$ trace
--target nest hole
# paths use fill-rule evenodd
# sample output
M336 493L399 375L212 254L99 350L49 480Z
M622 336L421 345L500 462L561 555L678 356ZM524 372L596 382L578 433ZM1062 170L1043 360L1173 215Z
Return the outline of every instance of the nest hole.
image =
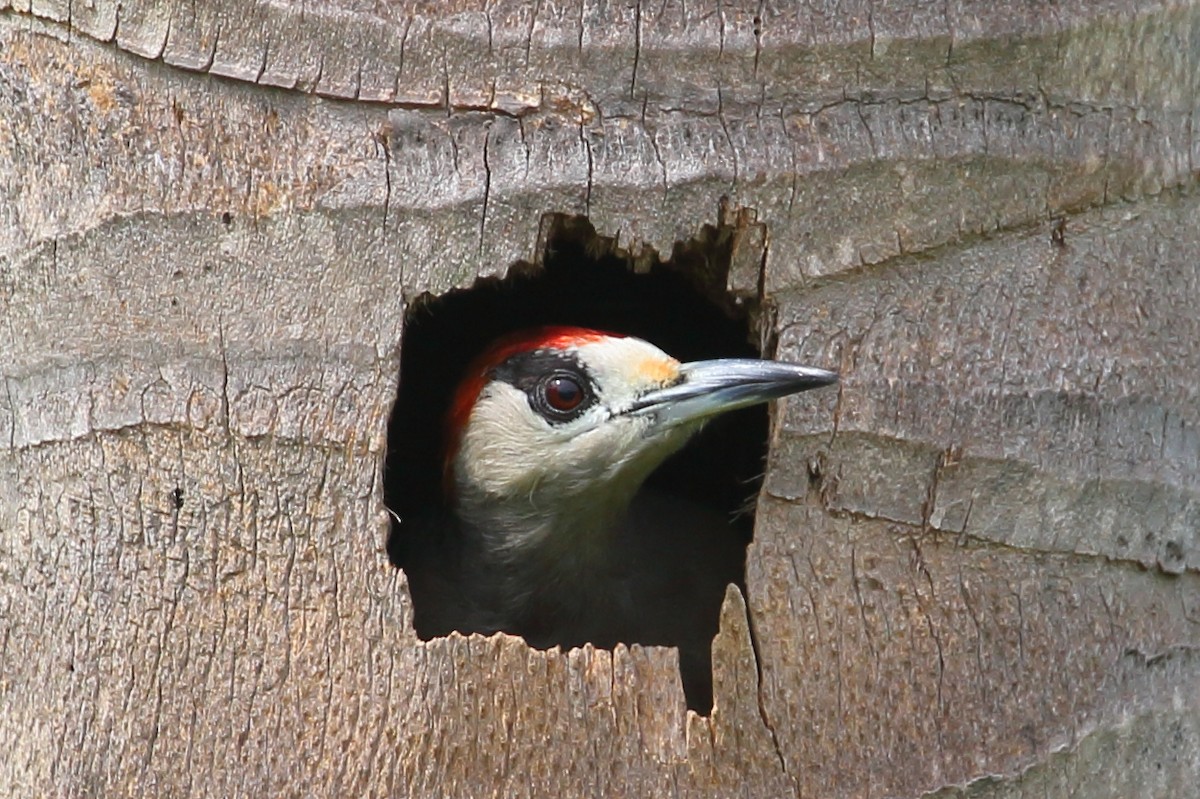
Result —
M395 514L386 549L396 567L412 569L408 556L415 532L402 521L435 511L442 500L444 416L465 367L495 339L512 331L545 325L574 325L642 337L682 361L726 357L760 357L763 337L758 298L733 296L726 289L736 228L706 226L696 238L677 243L666 261L651 252L634 257L597 233L585 218L549 214L543 222L543 245L536 261L513 264L503 278L481 279L469 289L451 291L440 296L423 295L411 304L405 319L398 394L390 425L384 485L386 503ZM653 473L645 485L721 512L729 519L729 534L742 542L739 586L744 588L744 551L752 536L754 503L761 484L768 439L768 411L765 404L719 416ZM689 708L705 714L711 710L711 676L689 679L686 669L683 678ZM417 606L417 633L425 641L435 636L421 626L421 608Z

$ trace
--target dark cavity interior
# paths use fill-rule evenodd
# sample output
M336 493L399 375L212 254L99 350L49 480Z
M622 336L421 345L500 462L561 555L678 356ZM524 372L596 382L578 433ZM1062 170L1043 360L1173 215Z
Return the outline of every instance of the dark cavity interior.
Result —
M577 325L642 337L683 361L719 357L760 357L756 299L730 297L725 290L734 229L707 227L698 238L676 245L669 261L643 258L636 262L616 249L612 241L597 236L585 218L547 217L540 263L516 263L504 279L481 279L475 286L438 297L422 296L409 309L404 329L398 397L389 428L389 450L385 473L385 501L401 520L420 516L441 500L443 418L464 367L493 340L510 331L547 324ZM754 500L761 484L768 434L768 407L759 406L719 416L649 478L648 485L714 508L730 518L730 533L747 545L752 537ZM705 714L711 710L711 675L691 686L685 669L684 680L689 708ZM387 545L392 564L404 569L409 533L402 522L393 521ZM424 639L432 637L418 623L417 633Z

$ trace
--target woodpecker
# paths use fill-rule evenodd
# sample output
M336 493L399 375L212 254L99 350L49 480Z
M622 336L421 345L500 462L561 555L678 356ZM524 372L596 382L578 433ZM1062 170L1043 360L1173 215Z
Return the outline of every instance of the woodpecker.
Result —
M715 415L834 383L838 375L822 369L764 360L722 359L682 363L641 338L561 325L521 331L498 340L467 368L446 415L443 451L443 496L432 512L402 523L417 632L426 639L454 632L515 633L537 648L574 647L588 642L607 649L620 642L678 647L687 705L706 713L711 706L711 646L726 585L742 581L745 549L725 513L642 488L647 477Z

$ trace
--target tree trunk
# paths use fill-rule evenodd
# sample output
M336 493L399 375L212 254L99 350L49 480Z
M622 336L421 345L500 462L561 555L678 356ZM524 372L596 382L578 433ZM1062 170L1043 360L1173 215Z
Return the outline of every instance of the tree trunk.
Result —
M1197 192L1200 5L1183 3L993 0L807 3L476 0L450 12L435 3L0 0L0 441L0 794L7 796L563 796L716 795L836 797L1185 796L1200 780L1200 198ZM776 420L744 595L730 589L715 646L715 712L708 718L686 712L672 650L538 652L509 636L417 640L404 575L388 563L380 473L408 303L536 258L543 214L578 214L629 249L664 253L718 219L721 197L742 216L730 288L763 294L781 358L841 369L841 390L789 400Z

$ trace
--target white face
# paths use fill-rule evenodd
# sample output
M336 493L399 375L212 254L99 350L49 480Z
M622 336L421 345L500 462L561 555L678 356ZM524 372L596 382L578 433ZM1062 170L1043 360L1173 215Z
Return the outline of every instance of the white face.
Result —
M634 338L603 338L576 347L577 363L585 365L590 385L581 411L572 418L556 421L537 411L528 392L539 387L519 387L498 379L486 384L474 406L455 460L455 487L461 504L492 504L515 500L537 506L542 497L575 498L586 507L588 503L628 502L647 475L686 441L699 425L683 425L652 429L652 416L626 413L641 395L679 382L681 364L650 343Z

